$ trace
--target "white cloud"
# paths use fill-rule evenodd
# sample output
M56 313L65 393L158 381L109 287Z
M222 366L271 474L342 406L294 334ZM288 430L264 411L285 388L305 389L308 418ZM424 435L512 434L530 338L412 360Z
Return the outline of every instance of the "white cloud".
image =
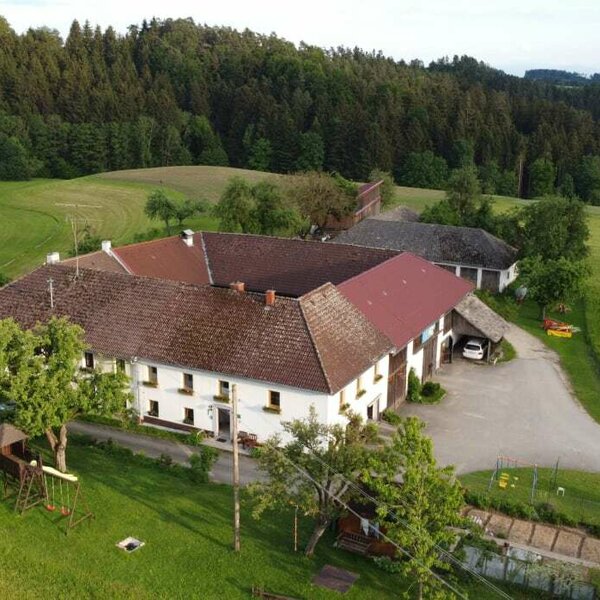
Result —
M194 2L187 0L104 1L76 0L3 0L0 11L17 31L43 25L58 29L64 36L74 18L106 27L110 24L120 31L125 31L128 25L141 22L143 18L193 17L196 22L250 29L267 34L273 32L294 42L304 41L326 47L341 45L381 50L397 59L420 58L426 62L445 55L468 54L505 70L520 73L526 68L553 67L592 72L600 69L595 59L600 55L600 3L594 0L473 0L371 0L305 0L301 2L282 2L278 0L223 0L216 2Z

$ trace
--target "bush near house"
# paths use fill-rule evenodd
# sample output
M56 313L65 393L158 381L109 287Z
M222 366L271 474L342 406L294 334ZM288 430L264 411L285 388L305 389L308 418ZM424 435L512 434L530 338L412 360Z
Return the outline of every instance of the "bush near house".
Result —
M419 403L421 400L421 383L419 378L412 367L409 372L408 379L408 383L407 394L406 398L408 402L412 402Z
M387 408L382 412L381 416L383 420L393 426L398 426L402 421L402 417L395 412L391 408Z
M421 402L431 404L438 403L445 396L446 392L444 388L437 382L428 381L423 384L421 391Z
M407 401L415 403L434 404L439 402L446 395L446 390L437 382L428 381L422 384L413 368L409 371L408 382Z

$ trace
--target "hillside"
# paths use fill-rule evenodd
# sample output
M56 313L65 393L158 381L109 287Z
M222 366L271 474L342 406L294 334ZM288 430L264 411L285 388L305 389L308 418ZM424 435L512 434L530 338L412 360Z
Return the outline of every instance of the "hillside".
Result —
M271 178L284 182L288 176L222 167L195 166L191 167L167 167L110 172L66 181L41 179L25 182L0 182L0 271L12 277L18 276L42 263L47 252L58 250L64 255L73 248L71 219L76 214L79 228L87 223L95 234L118 245L132 242L135 235L143 233L152 228L163 228L160 223L150 221L144 214L143 207L149 192L157 187L164 187L175 197L203 198L213 202L218 199L231 177L238 176L254 181ZM444 191L396 186L396 203L408 206L418 211L443 197ZM203 216L192 219L186 224L195 229L215 229L218 223L211 217ZM507 197L495 197L497 210L506 210L525 201ZM600 224L600 213L594 211L597 218Z
M224 167L196 166L177 166L175 167L160 167L144 169L125 170L99 174L97 178L104 181L128 182L147 185L153 187L164 187L182 193L187 197L196 200L204 199L214 202L218 200L228 180L235 175L254 183L266 179L277 181L285 178L285 176L269 173L249 170Z

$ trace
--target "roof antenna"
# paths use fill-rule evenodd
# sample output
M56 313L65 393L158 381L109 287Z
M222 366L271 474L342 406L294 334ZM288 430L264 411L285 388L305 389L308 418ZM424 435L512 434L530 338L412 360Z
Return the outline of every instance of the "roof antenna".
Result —
M78 242L77 223L77 219L76 212L78 207L75 204L75 216L71 218L71 222L73 235L74 239L75 259L76 269L75 278L78 279L79 277L79 261Z
M49 285L50 303L51 309L55 308L54 307L54 293L53 286L54 280L50 277L47 281Z

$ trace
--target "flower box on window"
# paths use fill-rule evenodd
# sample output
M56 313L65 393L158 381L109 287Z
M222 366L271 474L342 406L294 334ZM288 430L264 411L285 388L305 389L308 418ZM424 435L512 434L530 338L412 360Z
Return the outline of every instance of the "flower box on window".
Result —
M157 388L158 386L158 382L156 381L143 381L143 385L146 387Z
M263 411L276 414L280 414L281 413L281 409L280 407L270 406L264 406L263 409Z
M383 379L383 375L379 374L376 374L374 378L374 382L376 383L382 379Z
M226 403L230 403L230 397L225 395L214 395L213 398L214 401L219 402Z
M193 395L193 390L192 388L188 388L184 387L178 389L178 393L185 395L189 395L189 396Z
M359 398L366 394L366 390L362 389L356 393L356 398Z

